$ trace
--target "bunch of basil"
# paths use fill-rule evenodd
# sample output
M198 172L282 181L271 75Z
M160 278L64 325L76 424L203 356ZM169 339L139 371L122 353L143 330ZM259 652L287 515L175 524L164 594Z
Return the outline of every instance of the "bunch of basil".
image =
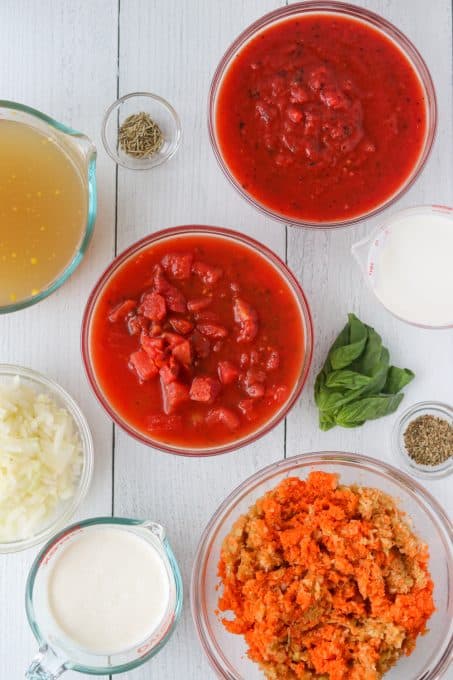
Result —
M348 322L331 347L326 361L315 382L315 401L320 411L319 420L320 428L326 431L337 425L350 428L360 426L367 420L374 419L393 413L398 407L404 395L399 391L414 378L414 373L408 369L402 369L389 365L389 351L383 346L381 336L371 327L361 322L352 312L348 317Z

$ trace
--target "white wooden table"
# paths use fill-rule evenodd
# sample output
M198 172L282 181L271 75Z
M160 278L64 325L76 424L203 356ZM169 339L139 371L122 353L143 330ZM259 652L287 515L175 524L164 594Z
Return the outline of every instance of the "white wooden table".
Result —
M431 332L409 327L389 315L365 287L360 272L350 257L350 245L371 230L377 219L347 230L328 233L287 228L262 216L243 201L226 182L210 151L206 120L208 86L215 66L232 39L251 21L285 3L281 0L0 0L0 97L27 103L88 134L98 146L99 210L94 239L82 265L63 289L33 308L0 318L0 361L28 365L56 379L77 399L91 424L95 445L95 475L80 517L111 514L155 519L165 524L183 571L186 594L183 617L172 640L151 663L123 676L131 680L208 680L214 677L196 638L190 614L188 592L191 567L199 535L214 509L235 486L256 470L276 460L302 452L332 449L361 452L392 462L389 437L395 417L375 421L355 430L334 429L324 434L319 429L312 395L314 378L330 344L352 310L382 334L396 364L413 368L418 377L406 390L404 408L421 399L453 401L453 331ZM316 341L314 359L307 386L287 421L256 443L236 453L208 459L184 459L150 450L114 427L90 391L84 375L79 348L80 321L89 290L112 257L134 241L157 229L187 223L207 223L240 229L265 243L287 260L307 294L313 314ZM426 170L397 207L429 202L453 204L452 128L452 12L451 0L355 0L391 20L412 39L426 59L436 85L440 114L438 139ZM166 96L181 115L184 133L181 150L169 164L150 172L135 173L116 167L101 147L100 132L103 112L121 94L144 89ZM24 588L27 572L37 550L0 557L0 680L19 680L36 647L24 612ZM429 489L453 516L452 478L428 483ZM67 673L64 678L82 678L79 674Z

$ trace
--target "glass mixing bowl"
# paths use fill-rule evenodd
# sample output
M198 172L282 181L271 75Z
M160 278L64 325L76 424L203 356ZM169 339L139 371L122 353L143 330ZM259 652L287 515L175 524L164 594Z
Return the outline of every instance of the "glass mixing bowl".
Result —
M82 326L82 355L89 382L101 404L114 422L129 434L145 444L167 452L190 456L205 456L218 454L233 450L251 443L268 432L284 418L297 400L305 383L312 358L313 344L313 330L310 310L304 294L296 278L281 259L264 245L243 234L225 228L199 225L187 225L168 229L157 232L132 245L115 259L103 274L95 286L90 296L85 309ZM293 295L299 310L304 337L304 351L297 379L286 399L270 418L255 430L241 437L223 444L195 448L190 446L184 447L157 439L150 434L139 429L126 419L110 401L98 377L91 347L92 329L98 303L107 287L121 268L157 244L167 240L170 249L180 237L189 236L193 237L198 235L218 239L220 248L223 240L232 240L260 255L280 274Z
M437 124L437 107L435 90L429 70L417 49L403 33L384 18L363 8L341 2L324 0L312 0L301 3L290 4L267 14L259 19L244 30L229 47L221 59L212 79L208 103L208 125L211 144L216 158L224 174L240 195L256 208L273 219L301 227L326 228L348 226L378 213L396 202L413 184L423 169L429 156L434 141ZM384 34L405 56L417 75L425 95L426 107L426 135L419 158L410 172L402 181L397 190L376 206L356 216L332 221L312 221L279 213L261 202L245 189L229 167L224 157L219 142L216 127L216 109L223 81L239 52L260 33L265 31L276 24L298 16L310 15L331 14L359 21Z
M33 370L15 365L0 364L0 384L9 384L17 375L23 384L32 388L38 394L48 394L58 405L67 410L73 420L81 441L83 462L81 472L72 496L58 503L52 515L43 522L32 535L21 539L0 543L0 553L12 553L27 549L49 539L69 521L84 500L90 484L93 471L93 443L91 433L85 417L77 404L67 392L54 381Z
M406 474L387 464L362 455L332 452L303 454L271 465L251 476L229 495L212 517L201 537L192 573L191 594L192 613L199 638L217 677L229 680L260 680L264 677L257 665L247 658L244 637L227 632L216 614L219 595L217 569L222 541L235 522L260 497L288 476L306 478L310 471L315 470L338 474L343 485L357 484L377 488L396 498L400 507L412 521L414 530L429 545L430 557L429 565L434 584L434 595L436 610L429 622L429 632L418 639L416 648L410 657L403 657L385 676L385 680L438 680L444 676L453 658L453 525L440 505L424 488Z

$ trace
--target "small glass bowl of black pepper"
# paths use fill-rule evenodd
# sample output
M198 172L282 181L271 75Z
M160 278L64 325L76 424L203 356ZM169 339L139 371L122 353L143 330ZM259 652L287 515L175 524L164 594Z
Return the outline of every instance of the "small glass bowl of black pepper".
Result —
M405 411L395 425L392 436L392 444L398 459L407 472L425 479L434 479L443 477L453 472L453 407L442 403L425 401L415 404Z
M180 144L182 132L180 119L177 113L170 103L158 95L145 92L135 92L123 96L113 103L107 110L104 116L101 133L104 146L108 154L118 165L133 170L148 170L158 166L171 158L176 152Z

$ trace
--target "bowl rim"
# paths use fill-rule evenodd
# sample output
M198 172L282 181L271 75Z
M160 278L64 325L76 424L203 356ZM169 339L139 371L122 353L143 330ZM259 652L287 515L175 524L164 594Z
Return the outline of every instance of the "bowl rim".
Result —
M148 446L163 452L190 457L207 457L234 451L255 441L266 434L284 419L298 399L307 379L313 356L314 338L312 315L306 296L296 277L282 259L268 247L246 234L227 228L208 225L191 224L167 228L155 232L132 244L118 255L104 271L92 289L84 310L81 329L81 351L87 379L99 402L113 422L129 435ZM227 238L233 241L238 241L262 257L277 270L291 291L297 303L304 332L304 354L299 376L288 399L264 425L243 438L220 446L199 448L183 448L167 444L146 435L133 427L117 414L105 396L97 380L91 356L89 334L96 304L106 285L120 268L139 251L164 240L176 237L194 235L199 233L217 238Z
M431 479L437 479L448 476L453 473L453 457L451 457L438 466L424 466L412 460L406 451L402 437L408 425L418 417L432 412L436 412L437 417L446 418L453 424L453 407L443 402L426 400L426 401L416 402L409 407L399 416L394 425L392 431L392 446L399 462L403 465L406 472L426 480Z
M97 150L91 139L84 134L58 121L36 109L10 100L0 100L0 107L20 112L31 118L36 118L54 129L58 132L73 138L83 145L86 158L86 173L80 176L86 184L87 203L86 220L78 243L74 250L71 258L62 271L41 291L37 295L28 297L0 306L0 314L12 313L34 305L49 296L57 290L71 277L82 261L90 243L93 235L97 214L97 191L96 168Z
M365 8L335 0L309 0L284 6L265 14L245 28L235 39L223 54L213 74L209 90L207 111L209 137L212 149L218 165L229 182L244 199L256 209L267 216L282 223L301 228L327 230L346 228L355 225L379 214L394 205L413 185L419 178L430 156L436 137L438 125L438 108L436 91L430 71L423 57L415 45L400 29L380 15ZM424 143L414 167L399 188L384 201L374 208L364 213L341 220L315 221L291 217L273 210L244 190L224 160L216 134L216 112L217 98L224 77L227 73L235 57L248 42L261 32L278 23L297 15L316 14L338 14L366 24L382 34L396 46L410 64L418 79L426 99L426 133Z
M19 552L49 540L66 525L83 501L88 491L93 474L94 460L94 448L92 436L87 420L78 404L65 389L54 380L33 369L13 364L0 364L0 378L5 377L13 378L17 376L43 388L46 393L56 398L58 403L62 405L69 413L74 423L80 438L82 450L83 464L81 474L73 496L64 511L56 516L53 522L28 538L0 543L0 554Z
M229 493L211 516L199 540L193 563L190 586L190 604L192 617L199 641L210 664L219 677L228 680L244 680L226 670L217 657L217 652L213 650L206 627L201 594L206 570L206 559L225 519L242 499L251 492L259 487L261 483L283 472L289 473L293 468L315 468L316 465L334 463L358 468L391 480L404 488L424 511L441 532L441 538L450 556L449 570L453 573L453 524L443 508L430 492L425 489L420 483L401 470L390 464L372 457L360 454L335 451L320 451L303 453L269 464L247 478ZM444 654L430 674L423 680L440 680L453 659L453 635L447 644ZM453 592L449 592L449 599L453 609Z
M101 125L101 137L105 151L116 164L128 170L137 171L142 171L151 170L161 165L172 158L176 153L180 145L182 137L182 126L180 117L174 107L163 97L155 93L143 91L138 91L126 94L116 99L107 109L103 117ZM175 128L176 132L173 144L167 153L154 157L154 161L151 162L151 158L144 161L142 165L133 166L120 156L112 147L109 142L107 134L107 126L111 117L122 104L130 99L141 97L150 99L166 110L175 123Z

